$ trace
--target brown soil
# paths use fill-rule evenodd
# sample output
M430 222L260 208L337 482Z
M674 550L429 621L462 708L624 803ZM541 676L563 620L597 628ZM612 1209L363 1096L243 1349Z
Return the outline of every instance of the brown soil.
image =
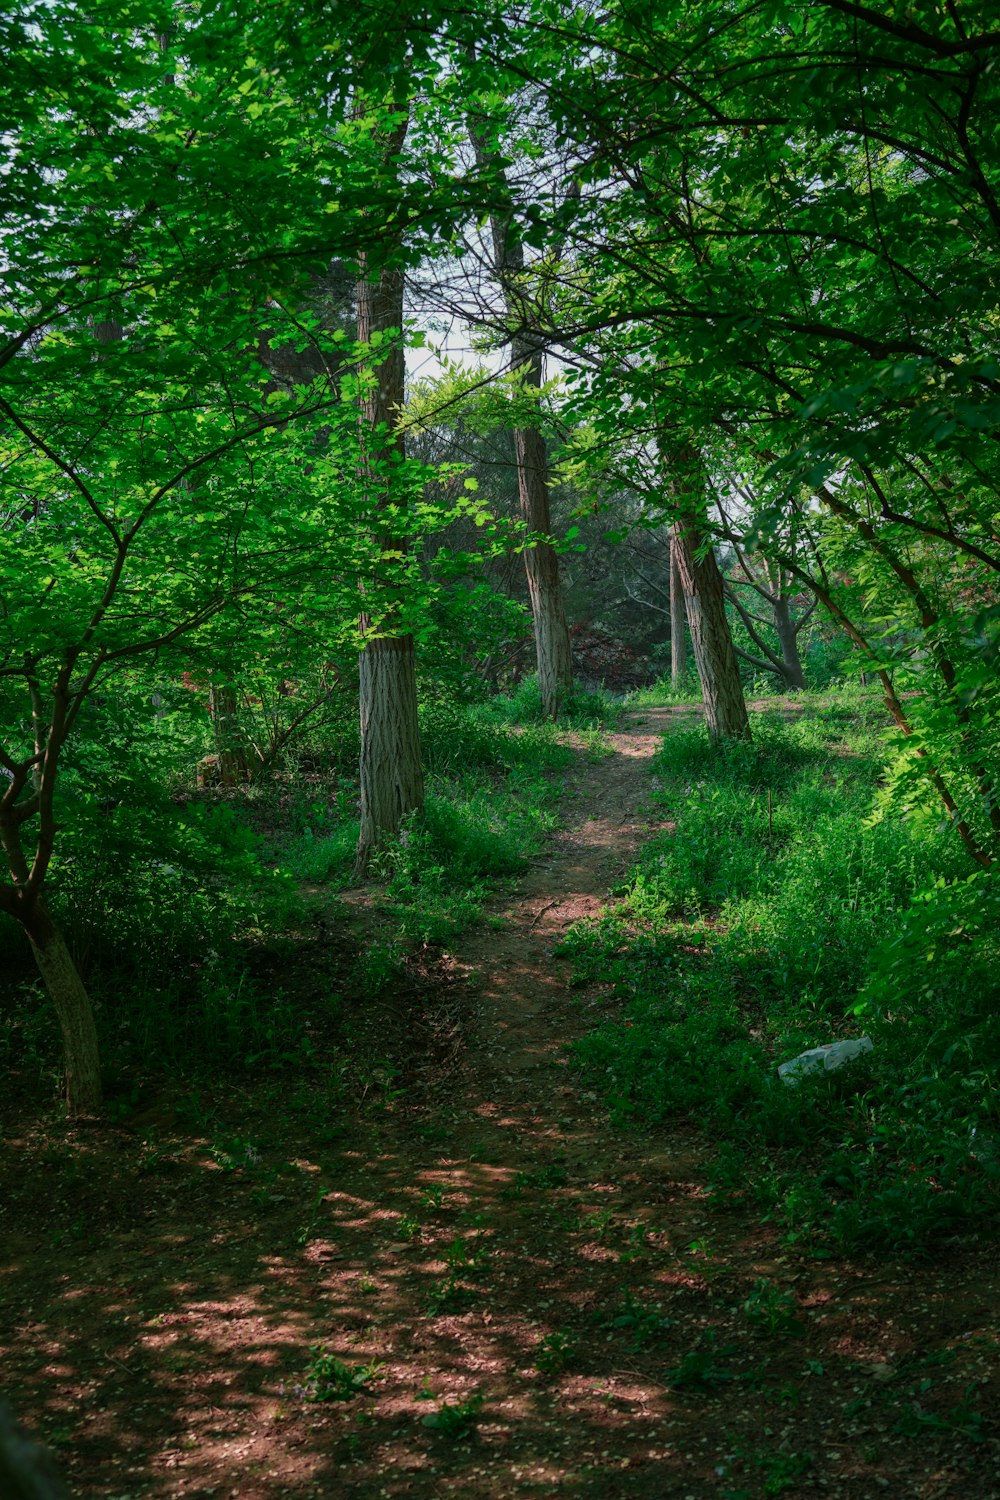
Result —
M431 958L399 1017L388 1004L373 1012L379 1026L404 1025L413 1039L412 1065L398 1073L374 1061L358 1109L333 1111L328 1090L286 1084L171 1100L117 1125L64 1129L47 1122L11 1131L2 1168L4 1306L0 1334L5 1393L28 1424L54 1448L77 1496L392 1497L754 1497L781 1494L976 1500L998 1497L998 1316L993 1252L965 1242L928 1267L817 1261L786 1247L751 1209L713 1207L705 1185L711 1146L693 1130L621 1133L569 1065L567 1047L603 1013L608 997L569 987L569 965L553 950L568 924L596 913L647 831L648 764L672 711L652 710L609 737L615 754L598 763L579 750L562 799L564 826L513 896L449 955ZM311 1401L318 1348L355 1369L377 1362L366 1386L342 1400ZM762 1276L791 1297L799 1331L764 1330L743 1308ZM483 1398L467 1427L441 1407Z

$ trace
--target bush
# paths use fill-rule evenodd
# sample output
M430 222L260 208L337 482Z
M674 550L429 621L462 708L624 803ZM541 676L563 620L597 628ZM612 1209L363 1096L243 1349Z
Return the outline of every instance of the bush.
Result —
M274 1057L297 1044L291 1022L283 1027L281 1001L257 995L248 970L248 945L266 931L286 926L299 901L290 882L267 866L261 841L227 804L179 800L171 791L178 737L187 754L197 750L199 727L189 707L192 696L178 689L176 705L162 717L138 694L87 704L86 731L67 764L60 788L60 833L50 875L49 902L92 994L104 1054L110 1068L242 1065L249 1057ZM11 1066L38 1073L44 1035L50 1060L59 1054L48 1006L21 931L5 918L2 929L16 1001L6 1013L1 1045Z
M1000 1038L996 1003L1000 880L962 874L962 854L950 832L872 817L885 754L870 705L856 700L829 703L788 723L772 712L754 717L755 742L710 749L702 729L671 732L656 763L662 812L677 828L648 843L613 912L570 932L566 945L579 977L611 988L622 1008L578 1047L577 1062L603 1089L616 1116L650 1121L683 1118L709 1128L723 1141L716 1182L723 1197L752 1190L793 1239L857 1250L916 1251L997 1208L1000 1143L993 1159ZM863 1026L874 1038L875 1051L840 1071L787 1086L775 1075L777 1062ZM922 892L928 868L942 872L936 888Z

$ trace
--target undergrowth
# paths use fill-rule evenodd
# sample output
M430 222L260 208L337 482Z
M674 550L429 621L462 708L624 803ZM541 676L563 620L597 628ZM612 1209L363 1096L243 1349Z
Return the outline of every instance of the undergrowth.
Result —
M565 941L579 980L604 985L616 1009L578 1048L577 1063L602 1089L615 1116L645 1123L684 1118L710 1131L719 1143L714 1176L717 1203L750 1198L781 1226L787 1241L866 1252L921 1252L936 1240L981 1227L996 1215L1000 1168L1000 1021L996 1016L1000 880L970 873L951 829L927 830L873 811L885 756L879 708L855 695L814 705L791 721L772 711L754 716L754 742L710 749L703 728L671 731L655 764L657 811L674 826L649 842L614 904L595 922L576 926ZM873 1038L874 1050L841 1070L787 1086L775 1066L808 1048L864 1032Z
M565 727L575 729L614 728L619 722L625 700L603 689L589 690L577 686L561 702L559 712L559 723ZM526 726L543 724L544 719L541 696L537 678L533 675L524 679L511 694L497 696L480 710L483 721Z
M513 725L487 705L463 703L439 694L421 705L421 733L427 784L427 806L378 857L371 872L376 928L323 985L313 950L318 912L338 922L336 892L353 882L357 838L356 713L330 712L268 778L220 792L194 793L153 738L159 721L129 739L122 730L74 779L50 898L93 998L110 1091L129 1089L135 1076L321 1070L330 1048L351 1048L350 999L366 1000L404 982L407 956L420 946L445 944L479 917L492 889L523 870L553 824L558 790L548 775L571 758L551 724ZM0 1016L0 1062L25 1088L57 1086L58 1031L25 941L12 921L0 916L1 982L8 998ZM359 941L344 930L344 953ZM316 905L325 889L334 899Z
M426 805L422 814L410 818L395 841L374 860L375 902L392 920L395 940L402 943L447 943L478 917L495 882L522 872L553 824L556 789L545 774L565 766L571 758L551 725L535 724L517 728L496 717L491 705L466 705L441 700L422 706L420 716L422 747L428 772ZM359 822L338 805L317 802L311 820L281 846L281 867L297 879L343 887L352 883Z

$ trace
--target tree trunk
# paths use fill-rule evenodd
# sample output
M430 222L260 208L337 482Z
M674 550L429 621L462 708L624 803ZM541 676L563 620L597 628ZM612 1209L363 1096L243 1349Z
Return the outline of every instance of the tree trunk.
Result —
M392 596L395 578L405 578L399 562L406 549L406 539L386 533L381 540L384 562L383 582L389 602L386 613L360 653L361 821L356 864L357 874L364 875L372 854L395 836L404 817L423 807L424 793L418 721L414 640L408 633L394 634ZM364 275L364 266L356 290L358 340L367 344L373 336L395 330L394 342L379 364L374 383L362 400L362 418L368 450L364 475L375 520L393 498L393 471L405 458L405 444L398 420L405 400L405 353L402 339L404 274L398 269L383 268L373 280ZM402 150L407 124L405 118L384 141L387 162ZM362 617L362 634L371 629L371 622Z
M58 1016L64 1047L65 1091L70 1113L77 1115L95 1114L100 1108L102 1095L98 1041L91 1002L78 970L62 935L50 915L43 899L39 897L34 903L29 916L20 919L30 941L41 974Z
M702 558L697 557L704 547L704 539L695 521L687 516L674 524L671 540L675 542L694 656L701 684L710 739L750 739L751 731L737 661L725 608L723 580L712 547L707 547Z
M360 655L361 757L361 834L357 856L363 868L380 844L397 832L404 817L423 805L424 793L417 712L414 645L412 637L374 638Z
M686 607L678 554L678 543L672 535L670 543L670 635L671 657L671 685L674 690L680 690L686 668L686 644L685 625Z
M551 542L543 539L524 552L527 581L533 622L539 685L543 713L548 718L555 718L573 684L573 666L571 644L563 605L558 555ZM521 514L533 533L549 536L551 523L547 475L547 456L544 438L536 429L517 429L514 435ZM529 373L525 381L534 381Z
M573 686L572 652L562 595L558 554L550 540L541 540L523 552L532 617L542 709L547 718L555 718ZM478 164L494 168L495 179L506 202L504 212L491 216L493 267L511 322L524 328L529 322L529 309L517 286L525 268L523 244L512 232L513 208L505 171L496 165L494 154L473 118L468 129ZM546 443L537 426L513 430L521 514L530 532L545 539L552 534ZM514 332L510 342L510 366L513 373L520 373L526 388L540 390L543 381L543 353L537 341Z
M793 623L788 599L782 595L771 599L775 629L779 640L782 662L782 669L787 692L804 691L807 686L798 646L798 637Z
M250 768L246 745L240 729L236 691L232 684L213 685L209 689L210 710L218 759L219 781L222 786L234 786L250 780Z

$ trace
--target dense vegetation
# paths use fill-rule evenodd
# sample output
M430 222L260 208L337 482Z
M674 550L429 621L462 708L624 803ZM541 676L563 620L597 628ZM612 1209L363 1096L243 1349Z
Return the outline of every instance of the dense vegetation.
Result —
M669 707L651 773L650 830L603 907L562 933L555 962L598 1012L571 1050L575 1080L619 1128L693 1132L708 1155L712 1207L749 1214L797 1254L928 1257L995 1230L999 1168L1000 815L1000 375L996 307L1000 249L1000 38L985 0L886 8L837 0L765 0L737 11L720 3L387 5L104 4L94 12L57 0L0 16L6 66L0 84L0 552L0 1047L9 1125L69 1132L76 1120L122 1122L207 1087L304 1100L331 1140L377 1097L389 1109L423 1042L406 1005L452 983L451 954L492 923L566 823L576 767L611 765L615 728ZM866 1034L870 1052L790 1086L776 1066L811 1047Z

